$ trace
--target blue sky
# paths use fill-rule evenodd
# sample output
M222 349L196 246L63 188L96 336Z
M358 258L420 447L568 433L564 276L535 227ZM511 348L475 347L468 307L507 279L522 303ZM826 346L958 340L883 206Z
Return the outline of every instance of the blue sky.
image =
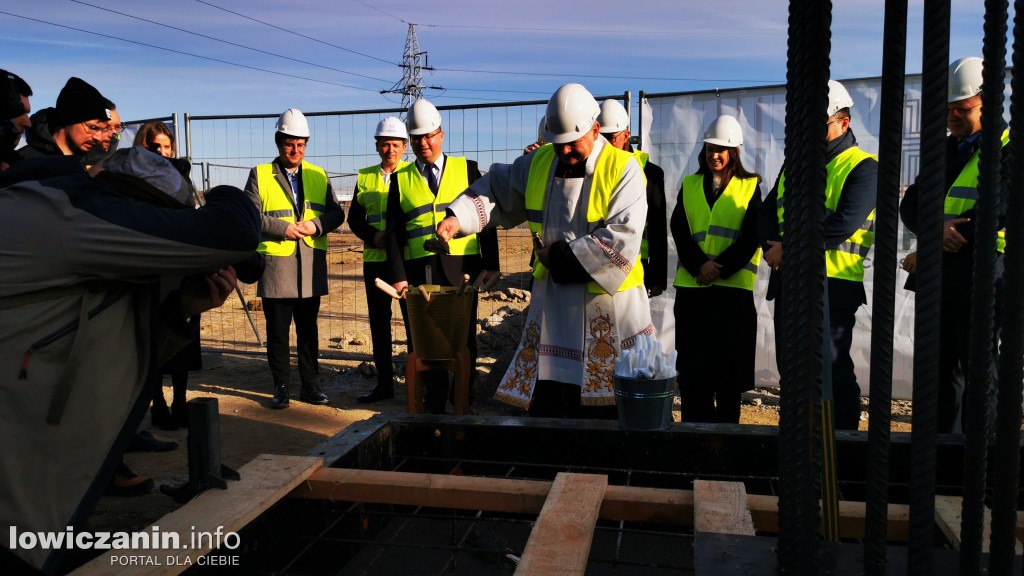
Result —
M418 40L435 72L424 72L425 85L446 88L424 92L437 105L545 99L563 82L578 80L598 96L645 90L652 93L743 87L785 82L787 3L779 0L651 1L628 3L599 0L577 3L525 0L501 2L455 0L429 3L399 0L383 3L372 0L245 0L116 1L112 0L33 0L0 6L0 64L24 77L34 87L33 109L51 106L68 76L80 76L116 102L124 120L166 116L173 112L201 115L278 113L292 106L308 112L398 107L400 96L379 94L397 82L409 23L417 24ZM884 0L841 0L834 3L832 76L839 79L880 75ZM952 3L951 57L982 54L982 2L959 0ZM922 0L911 0L907 73L920 72Z

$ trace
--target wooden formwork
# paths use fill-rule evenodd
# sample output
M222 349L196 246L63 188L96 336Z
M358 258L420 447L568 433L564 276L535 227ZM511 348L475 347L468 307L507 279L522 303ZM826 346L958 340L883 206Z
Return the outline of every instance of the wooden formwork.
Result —
M322 459L313 457L261 455L240 469L242 480L230 484L229 490L211 490L153 524L162 532L178 532L183 542L197 526L222 526L226 532L239 530L282 498L422 506L533 515L537 517L515 574L583 574L587 564L593 530L598 519L673 525L692 528L695 535L695 567L697 574L721 573L722 566L706 556L722 554L718 543L702 548L702 535L723 535L739 538L778 531L778 502L776 497L747 494L742 483L695 480L694 491L609 485L607 475L560 472L553 482L545 481L322 467ZM72 573L81 576L116 574L166 576L180 573L212 550L209 545L186 550L168 551L175 559L160 565L123 566L112 564L110 556L150 552L123 550L101 555ZM865 504L856 502L840 503L842 536L859 540L863 535ZM937 512L937 525L955 547L958 542L958 501L941 497ZM889 506L889 537L895 541L906 539L909 509L902 505Z

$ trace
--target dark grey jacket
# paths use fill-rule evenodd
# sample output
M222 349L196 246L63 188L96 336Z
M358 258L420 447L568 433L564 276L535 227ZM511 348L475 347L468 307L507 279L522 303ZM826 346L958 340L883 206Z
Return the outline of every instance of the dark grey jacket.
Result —
M134 200L105 177L90 178L72 157L39 158L38 173L50 173L52 177L11 182L7 171L0 193L0 270L0 436L6 440L0 455L1 528L4 535L14 526L20 531L60 532L84 520L107 484L117 457L141 422L150 398L142 388L163 357L157 347L172 340L169 331L182 327L180 299L176 307L167 301L166 313L177 311L179 327L172 325L173 315L157 318L156 299L161 278L168 288L177 286L181 276L209 273L246 258L258 245L259 214L238 188L220 187L209 192L207 205L198 210L163 208ZM63 551L38 548L13 552L38 569L51 554L58 556Z
M291 256L282 257L266 256L266 269L258 284L257 293L259 297L274 298L299 298L320 297L328 293L326 252L314 249L302 241L296 241L297 248ZM321 216L312 220L317 230L315 237L321 237L337 229L344 223L344 212L337 200L329 181L325 196L325 210ZM275 241L284 239L288 224L280 219L262 214L262 239ZM252 168L245 189L258 209L262 210L256 168ZM279 159L275 159L272 163L274 174L279 184L287 191L291 191L291 184ZM304 205L304 190L298 190L299 206ZM301 211L297 210L296 222L301 221ZM299 178L301 189L301 167Z

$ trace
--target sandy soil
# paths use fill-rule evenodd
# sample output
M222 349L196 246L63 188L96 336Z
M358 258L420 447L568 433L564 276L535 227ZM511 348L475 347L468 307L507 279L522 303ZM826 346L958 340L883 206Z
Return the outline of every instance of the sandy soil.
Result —
M331 305L321 312L322 340L321 383L331 401L329 406L312 406L294 401L287 410L268 409L272 391L271 380L263 354L207 354L203 362L207 369L190 375L188 398L213 397L219 401L223 462L236 469L261 453L301 455L351 424L379 413L405 413L405 380L399 376L395 399L368 405L360 404L354 399L372 387L375 381L372 368L366 361L370 356L368 327L360 319L360 306L365 302L361 281L353 281L351 274L360 259L357 251L339 250L331 253L332 265L346 271L333 277ZM522 290L527 281L524 265L530 250L524 235L520 242L504 246L503 260L520 263L512 266L502 265L508 275L495 291L481 296L479 381L475 393L474 414L523 415L520 411L491 399L518 340L522 311L528 304L529 293ZM141 497L102 499L90 520L89 529L129 530L141 529L178 507L171 498L157 491ZM167 453L129 453L124 460L136 473L154 478L157 484L180 485L187 481L186 431L152 431L157 438L180 442L180 448ZM778 425L778 389L759 389L744 395L741 423ZM249 330L244 314L235 313L228 317L204 316L203 333L204 341L228 338L217 330ZM909 402L895 404L893 430L909 431ZM397 374L404 374L404 333L398 331L394 348ZM324 318L345 317L347 322L342 330L324 330ZM171 398L170 380L166 380L164 395ZM298 381L293 381L293 393L298 391ZM679 420L677 398L674 419ZM148 415L143 428L151 428ZM331 243L350 244L350 239Z

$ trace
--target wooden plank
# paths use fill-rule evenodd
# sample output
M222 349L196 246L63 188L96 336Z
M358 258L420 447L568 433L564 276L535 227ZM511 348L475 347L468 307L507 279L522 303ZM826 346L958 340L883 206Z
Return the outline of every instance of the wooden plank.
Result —
M322 468L297 487L289 496L310 499L423 506L536 515L540 512L551 489L552 482L542 481L369 470ZM600 518L621 521L650 522L689 526L693 521L693 492L685 490L619 486L608 486L600 510Z
M215 547L216 542L213 537L199 537L200 533L214 534L220 528L222 534L236 532L291 491L301 482L322 466L322 459L312 457L269 455L259 455L240 469L241 480L229 483L228 490L210 489L177 510L168 514L143 531L152 534L157 528L161 535L177 534L181 549L122 549L105 553L71 573L76 576L128 575L133 576L169 576L179 574L193 565ZM124 565L111 557L135 558L137 565ZM218 561L230 562L239 556L218 557ZM214 557L207 557L203 562L213 561ZM194 534L198 541L192 542Z
M961 542L962 498L954 496L936 496L935 505L935 518L936 524L955 550L960 550ZM986 507L984 511L982 541L982 553L988 554L990 550L991 528L991 510ZM1015 539L1015 554L1020 555L1024 554L1024 548L1019 539Z
M754 536L755 532L744 484L740 482L730 482L694 480L694 529L697 532Z
M946 496L935 496L935 521L937 526L955 550L959 550L961 542L961 521L962 499L958 497Z
M291 493L291 497L328 500L406 505L533 514L540 512L551 488L551 482L467 476L334 468L324 468L317 471Z
M755 527L759 531L771 533L778 533L778 498L774 496L748 495L748 502ZM843 538L863 538L865 530L866 504L862 502L848 501L840 501L839 505L840 519L840 528ZM887 511L887 539L891 541L906 541L908 536L909 522L909 506L900 504L889 504Z
M563 473L558 473L525 548L515 574L520 576L583 575L585 571L598 514L607 486L607 476L586 474Z
M605 492L605 497L600 510L600 518L612 520L689 526L693 525L694 503L693 491L683 490L636 487L609 485Z
M401 504L527 514L538 514L551 487L551 482L367 470L325 468L316 471L289 495L295 497L360 502ZM693 526L693 495L692 491L619 486L607 486L599 518L612 520L665 523L684 526ZM756 531L778 533L778 497L747 494L747 500ZM862 538L864 534L865 504L861 502L840 501L841 530L844 537ZM888 508L888 538L893 541L906 541L909 519L909 509L906 505L890 504ZM1024 514L1021 514L1020 530L1024 535Z

